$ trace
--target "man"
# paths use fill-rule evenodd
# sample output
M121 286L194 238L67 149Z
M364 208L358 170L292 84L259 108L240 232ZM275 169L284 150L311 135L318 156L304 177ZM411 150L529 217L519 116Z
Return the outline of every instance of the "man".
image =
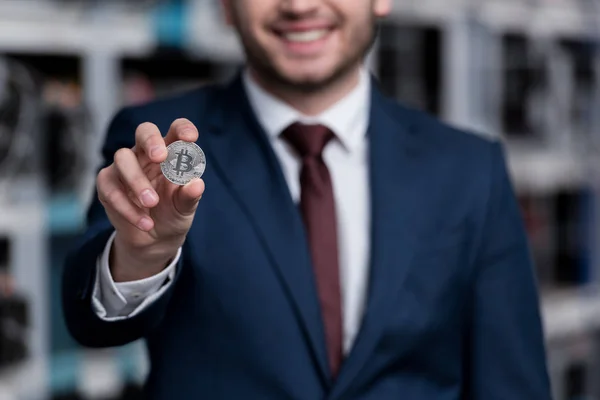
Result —
M81 344L94 347L118 346L144 337L147 342L152 366L145 390L149 399L444 400L544 400L550 398L537 293L525 236L499 144L448 127L421 113L404 108L385 98L361 66L375 35L376 20L389 14L391 0L224 0L227 21L236 28L247 54L247 68L226 87L212 86L119 112L110 126L103 152L106 162L97 179L98 198L89 210L89 229L65 266L63 301L68 328ZM166 146L176 140L197 142L207 155L206 175L182 187L169 183L162 175L158 164L166 158Z

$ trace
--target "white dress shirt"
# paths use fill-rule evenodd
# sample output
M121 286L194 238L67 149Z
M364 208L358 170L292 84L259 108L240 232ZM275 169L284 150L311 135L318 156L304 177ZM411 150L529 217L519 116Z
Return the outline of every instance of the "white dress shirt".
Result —
M325 125L335 133L336 139L329 142L322 154L331 175L336 203L336 213L338 229L340 272L344 329L344 348L347 353L352 345L358 332L363 315L367 292L369 247L370 207L368 175L368 144L366 135L369 117L371 84L369 74L362 69L359 84L348 95L317 117L307 117L266 92L254 82L248 73L244 74L243 81L251 104L258 119L271 141L275 153L278 157L292 197L298 203L300 196L300 174L301 162L293 150L280 135L285 128L295 122ZM139 281L114 283L109 268L108 257L114 236L114 232L98 260L97 277L93 295L93 306L99 317L111 321L132 317L139 313L165 292L171 283L181 251L167 268L155 276Z

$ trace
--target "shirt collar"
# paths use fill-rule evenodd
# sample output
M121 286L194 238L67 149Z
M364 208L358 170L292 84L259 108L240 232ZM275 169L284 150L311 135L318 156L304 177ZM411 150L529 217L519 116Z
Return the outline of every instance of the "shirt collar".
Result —
M361 68L359 83L349 94L318 116L306 116L264 90L256 83L246 69L243 74L243 82L251 105L259 122L270 137L275 138L287 127L295 122L310 124L321 124L331 129L346 149L350 151L357 149L365 132L368 119L368 112L370 104L370 81L368 73ZM356 129L360 127L364 126L364 129Z

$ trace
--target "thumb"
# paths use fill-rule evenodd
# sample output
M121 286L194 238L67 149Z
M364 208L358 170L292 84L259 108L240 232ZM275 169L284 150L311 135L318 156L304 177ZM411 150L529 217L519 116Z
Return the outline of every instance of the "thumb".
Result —
M174 193L173 202L176 211L183 216L189 216L195 213L199 201L203 194L205 187L204 181L201 179L195 179L178 188Z

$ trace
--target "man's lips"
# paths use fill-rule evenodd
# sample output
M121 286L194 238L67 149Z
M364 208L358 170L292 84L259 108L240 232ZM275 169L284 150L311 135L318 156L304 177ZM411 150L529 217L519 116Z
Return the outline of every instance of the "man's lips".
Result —
M286 41L294 43L308 43L322 39L335 28L335 25L328 21L298 21L294 22L285 22L277 24L273 27L273 32Z
M272 25L272 29L278 32L291 32L306 31L322 29L333 29L336 25L334 21L323 19L313 19L315 20L292 21L281 21L277 22Z

